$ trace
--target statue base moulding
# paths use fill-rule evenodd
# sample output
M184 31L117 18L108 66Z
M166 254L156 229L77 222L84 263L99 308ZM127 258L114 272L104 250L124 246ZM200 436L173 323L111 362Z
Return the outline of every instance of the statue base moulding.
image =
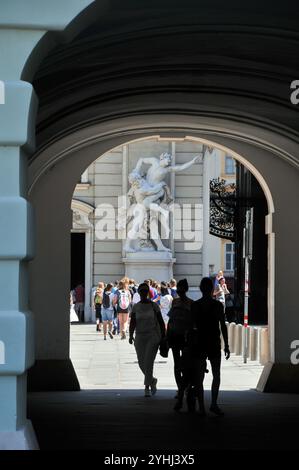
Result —
M153 279L159 282L164 281L169 281L173 276L173 264L175 263L176 259L172 257L172 253L168 252L161 252L155 251L147 252L142 252L126 253L126 257L122 259L125 265L125 275L131 279L133 279L138 283L140 283L147 279Z

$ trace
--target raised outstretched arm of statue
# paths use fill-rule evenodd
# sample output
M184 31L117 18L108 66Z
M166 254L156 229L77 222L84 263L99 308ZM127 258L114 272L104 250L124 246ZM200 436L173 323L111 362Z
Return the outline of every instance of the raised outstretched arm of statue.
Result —
M200 156L196 156L190 161L186 163L181 165L177 165L169 166L169 171L173 172L177 172L182 171L189 168L190 167L195 163L200 160Z

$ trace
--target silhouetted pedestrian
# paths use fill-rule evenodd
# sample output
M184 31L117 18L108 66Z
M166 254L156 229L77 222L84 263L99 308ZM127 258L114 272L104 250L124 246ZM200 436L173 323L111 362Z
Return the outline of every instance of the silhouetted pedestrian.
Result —
M222 333L225 346L224 350L226 359L229 359L230 355L228 340L227 328L225 322L223 305L219 301L212 299L213 291L213 281L209 278L203 278L200 284L200 289L202 293L202 298L194 302L191 307L192 324L193 332L192 337L196 336L196 340L192 346L192 353L194 376L194 383L195 395L198 399L200 414L205 415L203 382L206 368L207 359L210 361L213 377L211 393L211 402L210 411L218 415L222 415L223 413L217 404L220 382L221 350L220 328ZM194 329L196 334L194 336Z
M183 279L178 282L176 291L177 293L177 297L173 299L171 308L168 314L169 318L167 329L167 337L169 346L172 350L174 362L174 374L178 390L177 397L180 402L180 397L183 395L186 384L183 376L182 359L183 352L186 345L186 332L190 329L191 321L191 307L193 303L192 299L188 298L186 294L189 288L187 280ZM175 407L179 409L179 406Z

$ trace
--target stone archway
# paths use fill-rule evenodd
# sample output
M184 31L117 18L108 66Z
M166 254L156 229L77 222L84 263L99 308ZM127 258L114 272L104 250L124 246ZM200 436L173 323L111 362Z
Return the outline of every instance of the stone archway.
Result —
M269 307L271 347L271 364L279 362L280 351L277 355L281 339L274 332L274 325L279 324L279 315L274 309L274 303L276 310L279 303L279 297L274 292L274 264L277 264L277 259L274 263L274 239L281 236L280 230L282 228L277 220L277 212L274 213L274 204L276 208L281 196L280 190L275 183L277 171L281 164L285 170L289 166L270 152L263 150L256 146L219 136L219 129L215 138L211 140L212 128L206 136L201 129L197 136L192 125L192 132L182 132L179 124L182 118L178 117L176 126L170 131L168 124L167 130L163 131L163 122L161 122L160 135L171 137L186 135L190 138L199 139L207 144L214 145L227 150L251 169L265 190L269 208L269 214L267 220L267 230L269 241L269 271L270 286L268 303ZM71 162L74 173L68 188L64 189L68 199L72 193L75 182L84 168L101 154L128 141L128 137L141 139L147 136L157 135L158 131L157 127L153 135L152 121L148 133L143 126L143 137L140 136L140 129L136 135L131 125L129 130L120 137L115 120L114 127L108 136L103 128L105 138L101 139L99 127L89 129L90 134L88 138L86 127L83 132L89 145L75 147L73 142L69 148L70 152L64 148L58 151L58 142L54 144L56 152L52 149L45 150L45 154L40 154L40 164L49 170L50 166L44 157L48 150L50 156L55 156L55 168L42 177L43 170L37 166L37 161L35 161L31 194L32 200L45 200L46 192L42 197L40 191L45 192L47 185L45 179L49 174L53 184L56 170L56 176L66 183L63 175ZM272 216L276 227L278 222L279 231L275 230L275 237L272 228L273 224ZM277 385L276 380L268 387L273 391ZM269 365L265 370L266 375L271 369L273 373L273 366ZM83 144L78 134L75 140ZM288 387L288 379L286 374L285 379L285 386ZM94 137L94 143L90 145L92 133ZM288 176L293 172L290 166ZM288 367L285 361L282 367ZM143 121L148 123L148 117ZM157 116L154 123L157 124ZM112 137L115 132L116 137ZM288 348L285 353L289 353ZM261 385L261 389L266 388Z
M218 1L219 8L212 12L204 7L198 16L198 31L209 51L203 58L195 49L186 68L184 47L181 62L172 62L165 68L171 54L162 55L157 64L143 64L142 74L126 81L120 73L120 82L106 80L106 84L116 83L114 89L97 95L99 101L77 113L71 109L68 116L62 100L58 114L47 108L43 138L39 140L40 148L31 161L31 182L43 181L30 194L37 204L38 238L37 250L46 250L45 244L53 230L51 222L64 229L70 225L69 199L74 183L71 177L63 182L61 175L68 166L67 160L71 155L74 174L82 173L85 149L91 158L127 140L162 132L166 135L191 135L216 142L243 156L264 176L274 200L275 212L268 225L269 233L275 233L275 269L271 271L272 280L280 289L275 291L274 330L271 352L274 362L265 370L266 390L298 391L298 368L290 364L290 346L298 326L296 294L290 290L288 280L297 278L297 260L293 253L299 226L297 215L298 187L298 122L296 109L289 102L289 78L298 76L298 65L291 60L296 54L298 35L294 18L290 17L287 2L281 7L278 31L276 15L250 11L252 3L247 5L250 16L238 9L235 13L235 24L231 32L231 10ZM4 294L0 306L1 341L5 344L6 364L0 364L0 383L5 398L0 405L1 426L1 447L24 448L29 445L26 435L26 371L34 362L33 328L34 324L29 308L35 309L37 330L43 321L41 303L48 290L40 290L40 300L32 296L29 304L27 282L27 262L34 257L33 215L27 200L26 176L29 155L34 152L35 120L38 103L30 81L41 60L62 37L61 33L76 18L73 31L91 24L90 15L77 16L92 2L102 8L102 2L81 1L69 2L58 1L27 4L21 7L12 1L6 6L0 23L7 53L0 65L4 84L5 105L0 105L1 130L0 215L6 223L1 226L0 279ZM49 331L49 337L56 347L53 360L68 358L68 349L56 330L59 325L64 333L67 326L65 319L61 318ZM49 339L42 337L38 345L40 357L45 358L51 345ZM50 271L55 270L59 249L67 248L67 240L64 236L53 260L49 259ZM166 26L179 41L180 23L173 28L171 24L158 25L163 31ZM47 217L42 212L43 197L52 194L54 199L49 202ZM181 12L194 18L193 9L187 10L183 1ZM60 218L52 215L61 202ZM252 48L252 30L256 35L256 49ZM70 149L74 129L78 129L78 135ZM141 75L148 70L157 74L153 77ZM71 104L78 103L72 95L67 97ZM202 63L212 64L208 70L202 68ZM266 38L265 47L260 47L261 38ZM58 183L57 192L53 192L53 182ZM146 58L140 41L141 58ZM195 79L195 69L199 70L197 83ZM242 88L244 73L248 79ZM292 230L288 229L292 213ZM275 49L275 57L267 53ZM55 235L51 240L50 248L54 245ZM92 95L85 102L93 103ZM77 84L80 91L84 81ZM170 53L173 45L170 37ZM59 159L61 151L65 159ZM274 235L271 242L274 250ZM199 65L195 57L201 58Z

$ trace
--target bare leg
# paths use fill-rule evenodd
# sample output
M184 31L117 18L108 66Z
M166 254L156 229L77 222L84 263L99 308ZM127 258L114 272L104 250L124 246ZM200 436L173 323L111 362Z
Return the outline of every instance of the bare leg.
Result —
M204 359L197 359L194 365L194 378L195 394L198 400L199 406L199 410L201 414L205 414L204 399L204 392L203 383L205 374L206 366L206 360Z
M127 325L128 317L128 313L119 313L118 318L119 318L120 328L121 338L124 339L125 337Z
M172 351L174 363L174 372L175 380L179 391L181 389L182 385L182 381L181 362L181 348L178 346L172 346Z
M113 339L113 332L112 334L113 326L113 322L112 320L107 322L108 324L108 333L110 338Z
M212 386L211 391L211 395L212 400L211 403L211 407L217 407L217 401L219 392L220 382L220 371L221 361L221 357L219 354L219 357L214 358L210 360L212 370L213 378Z
M104 321L103 324L103 330L104 338L106 338L107 332L107 321Z

